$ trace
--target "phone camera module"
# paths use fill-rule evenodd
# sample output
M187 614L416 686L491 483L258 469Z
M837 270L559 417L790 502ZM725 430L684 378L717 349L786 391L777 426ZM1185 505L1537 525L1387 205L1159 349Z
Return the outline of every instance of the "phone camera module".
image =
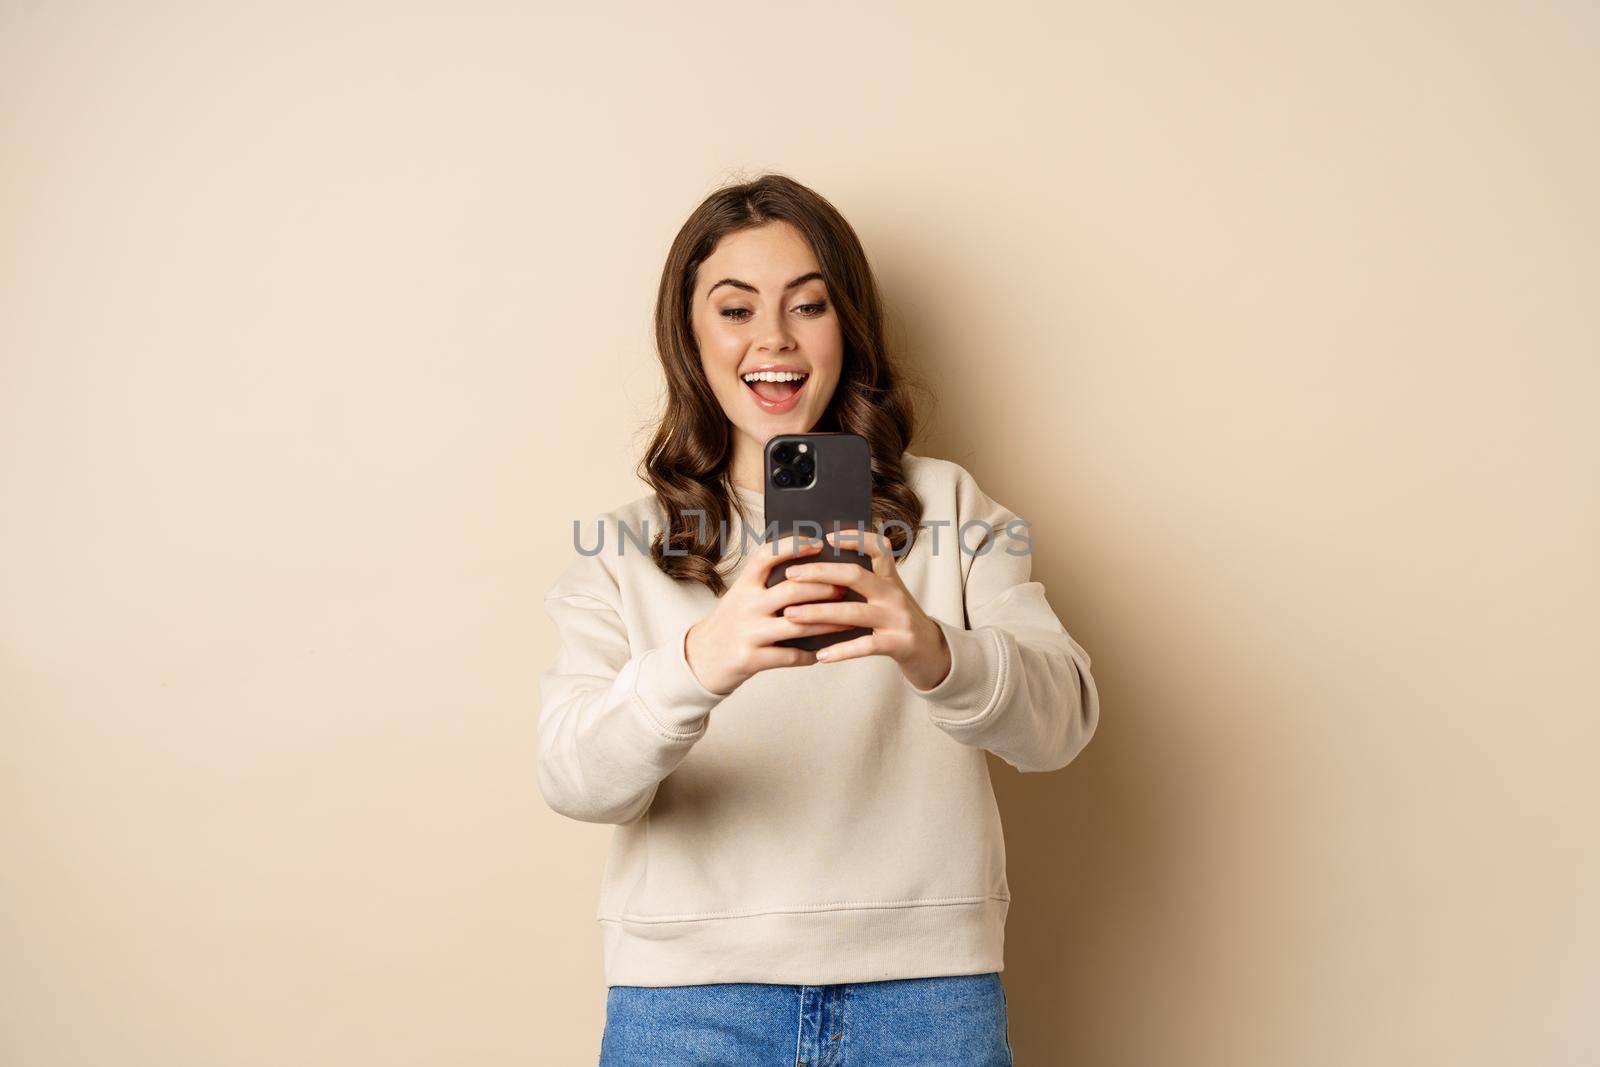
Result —
M806 489L815 483L815 458L808 450L806 444L784 439L773 444L770 453L773 463L771 484L782 489Z

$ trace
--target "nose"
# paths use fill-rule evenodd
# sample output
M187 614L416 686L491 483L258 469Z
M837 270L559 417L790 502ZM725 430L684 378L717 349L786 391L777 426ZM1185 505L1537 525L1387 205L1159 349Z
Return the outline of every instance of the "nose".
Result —
M762 332L757 346L759 351L782 351L793 347L793 337L786 325L783 315L781 313L768 318Z

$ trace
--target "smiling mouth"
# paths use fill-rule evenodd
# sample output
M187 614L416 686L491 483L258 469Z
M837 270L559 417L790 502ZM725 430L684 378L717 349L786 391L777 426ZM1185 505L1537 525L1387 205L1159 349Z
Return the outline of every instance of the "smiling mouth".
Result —
M754 372L741 377L753 398L762 409L770 413L781 413L792 408L810 376L802 372Z

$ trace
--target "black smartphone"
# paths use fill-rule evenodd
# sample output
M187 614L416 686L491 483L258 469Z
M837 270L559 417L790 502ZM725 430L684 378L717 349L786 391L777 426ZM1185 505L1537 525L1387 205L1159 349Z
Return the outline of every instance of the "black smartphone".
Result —
M764 523L772 537L781 537L794 533L821 538L836 528L871 531L872 490L870 445L864 437L851 433L806 433L774 436L764 449ZM777 564L766 579L768 588L784 580L789 566L814 561L851 561L871 571L871 558L861 552L826 544L814 555ZM848 630L776 641L779 646L815 650L871 633L871 628L855 627ZM866 597L845 586L843 599L864 602Z

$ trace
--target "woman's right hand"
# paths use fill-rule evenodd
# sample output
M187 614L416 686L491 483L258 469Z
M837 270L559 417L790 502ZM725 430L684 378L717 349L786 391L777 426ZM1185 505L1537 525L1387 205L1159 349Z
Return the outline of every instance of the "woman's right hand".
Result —
M831 600L845 595L842 587L830 583L784 580L769 588L765 585L773 568L786 560L808 557L818 553L825 543L822 539L788 535L760 545L708 615L688 629L684 651L692 672L706 689L726 696L754 674L773 668L815 664L815 651L774 645L775 641L851 629L840 624L800 623L782 616L781 611L791 604Z

